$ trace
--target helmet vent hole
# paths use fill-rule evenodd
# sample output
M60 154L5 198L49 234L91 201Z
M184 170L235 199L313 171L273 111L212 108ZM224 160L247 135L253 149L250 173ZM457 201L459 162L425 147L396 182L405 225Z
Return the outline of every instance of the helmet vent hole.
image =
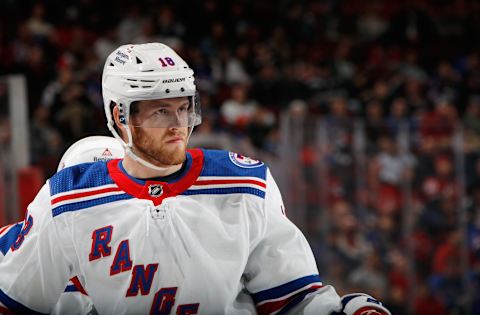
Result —
M131 88L138 88L138 85L130 85Z
M109 66L114 67L115 66L111 61L109 65Z
M139 64L143 63L137 56L136 59L136 63Z
M155 71L152 69L148 69L150 70L142 70L142 72L151 72Z
M165 90L166 93L170 93L170 90L168 89Z

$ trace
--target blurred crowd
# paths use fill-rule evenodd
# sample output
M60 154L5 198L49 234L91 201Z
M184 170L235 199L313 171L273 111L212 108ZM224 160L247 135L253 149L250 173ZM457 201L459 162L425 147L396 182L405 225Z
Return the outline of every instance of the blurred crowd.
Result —
M300 153L301 168L314 171L305 175L309 222L306 232L316 256L324 281L333 283L341 294L356 290L370 292L386 302L394 314L469 314L480 314L480 18L480 2L472 0L391 1L329 0L147 1L119 0L114 2L89 0L55 1L7 1L0 3L0 74L23 73L27 79L32 163L42 168L46 176L52 175L64 149L81 137L106 133L101 92L101 75L105 57L120 44L159 41L168 44L183 56L196 73L196 82L201 94L203 122L192 135L192 146L221 147L268 160L281 158L281 113L300 115L321 123L309 125ZM312 144L312 127L326 129L328 145L320 152ZM318 201L318 173L327 189L325 200ZM360 132L365 139L360 156L354 143ZM325 212L330 218L328 232L320 230ZM326 166L326 172L317 170L319 158ZM1 109L0 118L4 127L6 111ZM452 144L460 142L461 157Z

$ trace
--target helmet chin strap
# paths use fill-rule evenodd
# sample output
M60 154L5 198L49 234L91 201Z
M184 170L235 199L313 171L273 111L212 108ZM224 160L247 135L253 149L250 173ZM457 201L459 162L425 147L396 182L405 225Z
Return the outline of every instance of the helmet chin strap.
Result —
M133 147L133 141L131 131L129 125L125 125L126 130L128 138L128 143L125 142L116 131L113 127L112 123L108 123L107 125L109 129L115 137L120 141L124 148L127 154L137 162L148 168L159 171L166 171L171 167L160 167L146 161L135 154L132 149ZM187 143L193 131L193 125L190 129L187 139Z

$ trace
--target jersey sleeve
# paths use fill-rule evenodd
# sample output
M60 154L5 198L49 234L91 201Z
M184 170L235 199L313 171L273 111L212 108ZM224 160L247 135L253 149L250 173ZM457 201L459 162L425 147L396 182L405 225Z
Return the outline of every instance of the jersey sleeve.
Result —
M269 170L267 170L266 187L262 222L258 223L260 231L258 239L251 251L244 275L246 282L246 287L254 300L257 311L259 315L274 314L279 312L291 314L328 314L341 309L340 298L332 287L322 283L320 279L313 254L306 239L299 229L285 216L283 202L278 188Z
M23 226L23 222L19 222L17 223L11 224L7 226L0 228L0 263L1 263L5 255L6 255L10 248L13 243L17 240L18 236L21 231Z
M64 251L67 235L52 217L49 187L48 182L40 191L33 202L29 205L22 228L16 240L12 243L6 256L0 265L0 310L8 310L14 313L43 314L49 313L64 290L72 271L72 264L67 258Z

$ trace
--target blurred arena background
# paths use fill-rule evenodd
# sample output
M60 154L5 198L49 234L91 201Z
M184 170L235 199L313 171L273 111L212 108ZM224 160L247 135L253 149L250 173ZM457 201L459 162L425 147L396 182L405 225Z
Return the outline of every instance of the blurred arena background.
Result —
M104 119L100 78L105 57L120 44L159 41L173 46L194 69L201 96L204 123L192 134L191 145L232 150L265 161L271 166L284 196L287 214L305 233L314 251L323 281L334 284L340 294L358 291L368 292L384 301L394 314L480 314L480 2L464 0L372 1L207 0L201 1L96 1L92 0L50 1L26 1L2 0L0 4L0 226L20 220L27 206L45 180L53 174L64 150L76 140L89 135L108 134Z

